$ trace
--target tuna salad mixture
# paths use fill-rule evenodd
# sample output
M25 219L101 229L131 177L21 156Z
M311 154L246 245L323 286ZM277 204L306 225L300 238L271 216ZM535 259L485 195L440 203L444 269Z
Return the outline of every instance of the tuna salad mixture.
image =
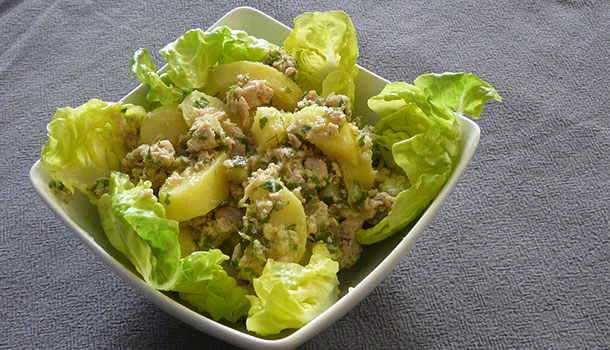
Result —
M180 183L183 171L188 167L204 169L222 154L227 158L221 162L225 169L229 195L219 206L205 214L181 221L181 232L188 232L188 239L193 241L188 252L218 248L231 257L229 264L236 277L249 282L260 275L268 258L283 262L300 262L309 260L308 243L323 242L341 268L348 268L358 260L362 248L356 241L356 233L359 229L373 226L386 216L399 190L380 188L391 174L383 162L375 159L374 168L370 168L373 181L365 188L351 177L348 187L340 163L342 158L341 149L347 145L327 143L338 140L342 129L348 130L351 139L356 142L357 165L361 160L372 162L372 149L374 134L372 127L359 128L352 117L349 99L343 95L320 96L314 91L309 91L290 113L275 109L271 104L275 92L262 80L251 79L247 74L237 76L237 83L229 87L221 103L209 101L215 98L196 91L177 107L177 111L193 124L173 142L163 139L151 144L141 143L129 152L122 161L123 171L129 175L134 185L142 180L151 182L156 197L162 184ZM305 212L304 228L297 229L298 217L292 221L271 221L273 213L278 212L290 205L290 201L298 201ZM268 63L287 76L297 74L293 58L283 51ZM253 139L252 124L257 123L255 132L273 128L276 119L285 124L283 132L270 132L269 146L262 147ZM305 120L293 117L301 114L309 117ZM316 145L331 149L326 153ZM166 196L161 195L159 200L164 201ZM171 203L171 195L166 201Z

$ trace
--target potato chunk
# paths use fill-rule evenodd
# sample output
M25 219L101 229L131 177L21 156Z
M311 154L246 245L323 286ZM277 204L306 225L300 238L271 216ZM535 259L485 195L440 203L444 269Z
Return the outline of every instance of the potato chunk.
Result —
M203 115L215 112L216 110L227 111L226 105L219 99L196 90L188 95L179 106L183 115L184 121L188 127L191 127L195 120Z
M302 93L301 89L289 78L275 69L259 62L242 61L220 65L208 74L208 79L203 91L212 96L224 97L227 90L233 85L238 83L238 75L243 74L248 74L252 80L264 80L268 86L274 90L274 96L272 100L272 105L279 109L287 111L292 111L296 108L297 102L301 99Z
M229 197L228 185L227 181L226 172L223 162L227 158L225 153L223 153L214 159L208 166L198 170L194 167L189 167L182 172L178 178L170 177L166 183L159 189L159 198L165 209L167 218L179 221L184 221L199 216L205 215L219 205Z
M331 159L338 163L342 171L344 183L350 194L350 201L360 193L359 185L363 190L368 190L374 185L375 173L372 167L372 153L363 151L360 133L356 127L350 123L346 122L338 128L336 133L330 133L328 126L330 121L327 115L328 107L313 106L309 106L293 114L292 120L298 127L299 132Z
M307 232L306 217L303 205L299 199L289 190L283 186L279 191L282 197L282 202L286 204L280 209L275 209L270 212L268 222L264 224L264 234L266 239L270 242L269 253L269 257L282 261L298 262L304 256L307 240ZM255 201L269 198L269 191L260 187L250 195L250 200ZM288 235L287 230L293 231L297 234ZM268 225L269 230L266 229Z
M300 128L302 135L319 148L324 153L328 156L337 161L342 160L346 161L354 165L358 164L358 159L361 153L361 150L358 144L358 130L354 126L347 122L338 127L338 134L327 134L323 128L327 126L330 122L327 116L328 107L310 106L294 113L294 121ZM323 130L316 130L320 128Z
M272 107L259 107L256 112L251 129L252 134L259 150L263 150L267 148L276 146L286 138L286 119L284 118L283 113Z
M178 143L180 134L187 131L188 127L185 123L181 112L176 104L169 104L160 107L150 112L143 118L140 130L140 143L152 145L161 140L169 140L175 147Z

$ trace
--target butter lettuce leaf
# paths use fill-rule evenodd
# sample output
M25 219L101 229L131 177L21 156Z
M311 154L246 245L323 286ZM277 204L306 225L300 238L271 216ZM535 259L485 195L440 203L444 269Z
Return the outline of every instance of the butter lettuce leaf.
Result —
M353 105L355 88L353 82L358 73L356 62L358 51L356 31L350 18L346 13L338 11L330 11L325 13L315 12L305 13L295 18L294 23L294 28L285 40L283 44L285 50L296 58L299 63L299 74L296 82L305 90L314 90L327 96L332 93L345 95L349 97Z
M131 70L143 84L149 86L149 90L147 94L147 100L154 104L158 103L162 105L181 102L184 94L182 89L176 86L164 76L164 77L159 75L148 51L143 48L139 48L134 54L131 61Z
M219 32L206 33L199 29L194 29L187 32L176 40L163 48L159 51L167 61L169 66L168 75L173 83L182 88L198 88L203 86L207 78L208 70L218 62L222 55L221 53L224 36Z
M261 276L252 282L257 296L246 296L250 300L251 306L246 323L248 330L264 336L278 333L285 329L302 327L332 305L338 298L339 291L337 273L339 268L338 263L332 260L328 251L324 244L316 244L313 248L309 263L305 267L295 263L276 262L272 258L268 260Z
M140 182L135 186L131 183L128 175L115 172L110 174L109 191L99 199L98 208L103 228L111 244L129 259L148 285L159 290L179 292L180 297L190 303L200 312L206 311L216 320L223 318L233 322L247 314L250 304L246 298L247 291L242 287L237 286L237 282L224 271L221 263L229 258L219 250L199 251L180 259L179 230L178 222L165 218L165 210L154 195L149 182Z
M442 189L450 175L459 152L459 142L462 135L457 115L469 115L476 118L482 113L484 103L490 100L501 101L501 97L493 87L478 77L468 73L424 74L415 80L413 85L402 82L388 84L380 94L369 99L368 104L381 118L375 126L375 131L379 135L376 146L382 159L394 170L404 172L411 186L399 193L387 217L372 228L358 230L357 239L360 244L373 244L391 236L417 218Z
M220 33L224 36L222 51L222 57L218 64L224 64L243 60L259 62L263 60L270 51L274 51L280 48L276 45L271 43L263 39L258 38L249 35L243 31L231 29L225 26L221 26L212 31Z
M135 125L139 125L139 119L143 118L146 112L142 107L129 104L113 103L104 102L98 99L92 99L75 109L70 107L58 108L51 121L47 126L49 139L41 151L41 160L45 168L54 180L63 183L70 192L74 193L76 187L88 196L94 203L97 199L86 188L102 178L108 178L112 170L120 170L122 159L128 151L125 139L126 133L135 132Z
M207 251L197 251L183 258L181 262L181 270L176 284L171 290L180 292L179 297L194 306L199 312L206 311L216 320L223 318L231 322L235 322L242 317L247 315L251 304L246 297L247 291L244 287L238 286L236 280L228 275L221 265L225 261L230 258L217 249Z
M178 222L165 218L165 209L157 200L152 191L150 182L141 182L135 187L131 182L128 175L113 171L110 177L108 193L102 195L98 203L98 210L100 215L102 226L110 242L115 248L126 256L147 283L157 289L168 290L174 285L178 277L180 257L180 247L178 241L178 235L179 231Z

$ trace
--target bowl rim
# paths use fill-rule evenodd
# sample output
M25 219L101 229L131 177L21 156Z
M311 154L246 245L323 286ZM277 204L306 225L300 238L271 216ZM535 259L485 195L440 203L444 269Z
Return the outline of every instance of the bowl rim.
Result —
M62 206L52 195L43 180L48 175L39 158L31 168L29 174L29 181L36 194L44 203L61 221L67 227L109 268L132 287L165 311L186 323L212 336L241 347L255 349L259 348L278 349L295 348L325 329L353 308L368 295L391 271L402 259L419 238L457 182L473 155L478 145L480 137L480 130L477 124L462 116L458 117L462 130L470 128L468 146L463 148L460 160L440 192L421 215L402 239L378 265L354 287L349 290L344 296L310 322L286 336L278 339L266 339L250 333L243 332L209 318L179 303L163 293L149 286L137 275L125 267L96 242L85 230L80 227L67 215ZM246 6L241 6L230 11L208 28L213 29L232 16L256 15L290 30L287 26L259 10ZM144 89L145 85L141 84L119 100L121 102ZM358 69L387 84L389 81L358 65ZM159 70L166 69L166 65Z

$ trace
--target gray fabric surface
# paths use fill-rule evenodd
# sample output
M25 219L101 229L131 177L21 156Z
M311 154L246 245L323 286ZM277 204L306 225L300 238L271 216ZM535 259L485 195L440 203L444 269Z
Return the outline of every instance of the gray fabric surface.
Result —
M470 1L455 3L448 1L368 2L256 1L248 3L287 24L302 11L340 9L350 13L359 33L360 64L391 80L412 81L419 73L469 70L493 84L504 98L504 104L489 103L479 123L482 131L480 145L469 167L417 245L369 297L336 323L301 347L305 349L437 349L452 348L607 349L610 345L610 240L609 236L610 140L609 113L610 1L570 1ZM0 235L0 348L79 348L114 349L181 348L233 348L166 314L111 273L36 197L27 180L29 167L39 158L39 150L46 141L46 125L57 107L80 105L93 96L115 102L139 83L126 77L131 53L142 45L153 52L194 26L206 27L234 7L247 3L193 2L106 2L62 1L0 1L0 171L2 200Z

